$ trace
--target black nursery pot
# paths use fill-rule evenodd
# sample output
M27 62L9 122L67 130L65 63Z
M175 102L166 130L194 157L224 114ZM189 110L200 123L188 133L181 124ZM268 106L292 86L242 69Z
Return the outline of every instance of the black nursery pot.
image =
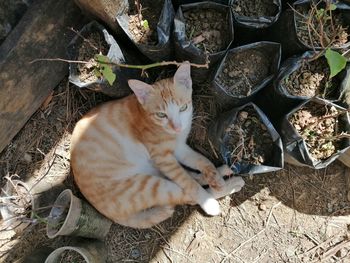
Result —
M180 6L176 14L174 22L175 54L177 60L182 61L189 61L193 63L204 64L209 60L209 69L192 67L191 74L193 81L198 83L206 81L209 77L209 75L216 63L220 61L231 44L234 36L232 21L232 14L229 7L224 5L207 1L203 2L190 4ZM214 36L213 39L210 39L210 43L214 42L221 46L218 50L214 50L210 52L205 52L205 44L201 43L194 44L194 39L203 36L205 39ZM221 13L219 19L222 19L222 22L217 20L210 23L208 11L217 16L216 12ZM199 19L197 25L192 27L188 25L189 18L196 19L195 16ZM199 33L195 32L196 26L201 27L202 29ZM193 38L189 40L187 34L191 34L191 32L194 32ZM192 12L187 19L185 17L187 12ZM200 49L198 45L204 45Z
M280 62L281 52L280 44L272 42L267 42L263 41L242 46L229 50L221 62L216 71L213 79L211 87L217 99L224 109L240 106L253 100L257 93L267 85L278 71Z
M209 138L224 160L226 164L230 167L235 174L256 174L276 171L283 168L283 150L281 138L271 123L263 112L253 103L249 103L239 107L235 108L221 115L213 124L209 130ZM232 138L239 136L239 139L232 140ZM247 159L249 156L250 160Z
M67 54L70 60L81 60L88 61L94 58L94 55L98 54L100 49L105 45L105 55L109 58L111 62L120 63L124 63L125 59L121 49L112 35L110 35L106 29L95 21L93 21L83 27L70 43L67 48ZM127 83L128 78L132 75L130 70L112 66L112 70L116 75L116 79L112 86L103 78L97 78L93 72L93 67L82 69L79 68L82 64L71 63L69 69L69 81L77 86L81 88L88 88L92 90L99 91L109 96L116 98L121 98L130 94L131 90ZM98 39L97 43L91 45L89 41L85 41L84 38L87 39L94 34ZM81 72L84 70L88 71L89 78L83 78ZM83 55L83 59L79 57Z
M313 0L300 0L293 3L293 9L289 8L282 13L280 19L273 26L270 33L271 33L270 38L281 43L283 48L283 58L289 57L298 53L313 49L317 50L321 49L320 45L314 44L313 46L307 43L298 36L297 31L297 18L298 14L294 10L301 8L310 9L310 5ZM334 1L334 4L338 7L333 12L333 14L339 14L342 18L345 25L350 25L350 3L346 4L345 2L338 2ZM331 46L332 49L344 49L350 47L350 38L346 43L340 46ZM321 8L323 4L319 4L319 8Z
M314 57L316 53L307 51L300 56L295 56L288 59L283 63L274 84L274 90L280 99L281 103L285 105L285 107L289 107L288 111L313 97L317 97L323 99L333 102L338 102L341 98L343 92L346 88L347 83L350 76L350 65L348 64L346 69L343 70L331 79L329 79L330 71L326 58L323 56L313 61L307 62ZM313 86L323 87L323 90L315 91L308 89Z
M157 35L157 39L154 44L145 43L137 42L134 36L129 28L129 23L131 19L130 15L124 14L117 16L116 19L119 25L127 36L140 51L151 60L156 62L164 60L169 60L173 58L173 45L171 39L171 34L175 12L171 0L165 0L161 1L157 1L149 2L154 3L158 5L162 5L162 8L156 28ZM144 9L146 6L143 6ZM162 2L158 3L155 2Z
M176 9L181 5L189 4L194 3L202 2L206 2L206 0L172 0L175 10ZM220 4L223 4L228 5L231 0L215 0L217 1L212 1Z
M231 0L230 3L232 7L233 17L234 21L234 25L236 26L254 29L260 29L269 27L275 23L279 19L282 9L282 5L281 0L262 1L240 0Z
M307 101L295 108L286 115L282 121L281 126L281 134L283 142L286 162L296 165L303 166L307 166L315 169L319 169L327 167L331 163L350 148L350 139L345 137L338 141L335 148L335 152L325 159L318 159L313 157L309 149L309 143L305 140L297 129L295 125L292 124L290 119L299 109L310 109L323 110L325 113L321 116L326 116L332 114L331 107L332 107L338 111L342 111L345 113L340 114L335 122L335 130L338 130L338 134L349 132L350 128L350 123L349 114L346 109L328 101L317 98L313 98ZM319 136L314 138L318 143L323 143L324 131L318 135L316 127L312 126L309 129L306 125L307 129L301 128L297 128L302 132L309 132L309 136ZM326 125L325 122L331 120L329 118L319 122L319 125ZM334 147L326 144L322 144L322 147ZM312 107L309 105L318 105L318 108ZM334 139L326 142L328 143L334 141ZM312 119L311 115L306 119Z

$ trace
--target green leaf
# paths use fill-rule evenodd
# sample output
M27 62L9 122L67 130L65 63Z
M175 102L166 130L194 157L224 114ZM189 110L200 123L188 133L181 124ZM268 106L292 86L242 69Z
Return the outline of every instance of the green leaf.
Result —
M330 4L329 9L329 10L333 11L337 9L337 6L334 4Z
M101 72L100 72L98 68L94 68L94 73L97 78L102 78L103 77Z
M103 65L101 68L101 72L103 76L108 82L108 83L112 86L116 78L116 76L113 71L111 67L107 65Z
M98 63L105 62L105 63L109 63L110 61L108 57L103 55L97 54L96 54L94 58Z
M142 20L141 25L142 23L142 25L145 29L149 29L149 24L147 20Z
M97 54L96 54L94 58L97 61L98 65L98 70L97 68L98 73L95 72L95 74L98 78L100 73L108 82L111 86L112 86L116 78L116 76L112 69L111 65L108 64L110 61L108 57L103 55Z
M347 59L339 53L328 48L326 51L325 56L327 60L328 64L330 68L331 73L330 78L334 77L335 76L346 67Z
M325 12L326 11L322 8L317 10L316 11L316 16L319 20L320 19L324 16Z

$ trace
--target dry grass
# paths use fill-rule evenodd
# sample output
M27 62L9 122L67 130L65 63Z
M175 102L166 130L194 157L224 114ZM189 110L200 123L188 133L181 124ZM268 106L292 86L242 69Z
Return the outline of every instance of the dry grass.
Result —
M326 169L316 170L288 165L283 171L245 178L246 184L242 191L219 201L223 212L221 216L213 217L204 216L196 207L179 207L172 218L149 230L135 230L115 224L105 240L108 251L108 262L282 262L341 262L346 262L350 258L349 231L350 221L349 178L348 171L342 164L335 162ZM69 86L65 80L54 92L50 101L35 114L0 157L1 166L0 175L18 174L22 180L37 186L33 190L49 188L49 192L44 190L38 203L41 207L49 205L63 188L68 187L80 195L70 175L69 158L70 135L75 123L86 111L107 98L89 91L81 91ZM47 245L55 247L70 243L71 238L59 238L49 241L45 235L45 227L42 223L31 226L21 233L0 232L0 262L13 262L30 253L37 247ZM217 111L217 106L205 86L194 92L194 101L197 111L191 136L191 143L210 158L216 157L208 142L207 130Z
M81 117L85 113L90 109L99 103L108 99L107 97L97 93L85 90L79 90L74 87L69 86L67 79L64 79L61 83L43 104L41 108L32 116L23 129L19 132L11 143L0 155L0 177L3 178L2 185L6 183L6 175L17 175L19 180L26 182L30 189L31 193L35 199L37 218L34 220L30 218L30 222L35 223L23 231L22 228L9 231L1 231L0 236L1 251L0 252L0 261L11 262L29 252L36 246L48 244L54 246L55 243L60 243L59 240L51 241L47 240L45 230L45 226L41 221L45 222L45 217L48 213L53 202L61 190L67 187L71 188L76 194L78 192L70 176L69 154L70 136L75 124ZM2 227L6 224L0 222Z
M204 84L200 86L194 86L193 98L194 118L193 116L192 128L188 140L190 145L195 149L213 161L217 166L223 163L217 150L213 145L209 138L208 131L218 112L220 112L220 104L216 101L214 96L209 88L209 84Z

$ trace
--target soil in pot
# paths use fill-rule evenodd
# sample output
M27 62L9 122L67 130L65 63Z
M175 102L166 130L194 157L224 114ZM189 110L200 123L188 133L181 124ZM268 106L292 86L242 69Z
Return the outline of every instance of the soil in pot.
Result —
M229 43L228 34L229 30L227 21L229 21L229 14L219 11L219 10L203 8L204 9L192 9L188 10L183 13L185 19L186 27L186 35L187 39L191 41L195 46L205 52L210 54L218 52L226 49Z
M94 60L94 56L97 54L107 55L109 48L108 43L104 40L103 36L96 32L94 32L85 38L78 50L78 56L77 60L81 61L85 61L89 63L83 64L77 64L77 68L80 81L85 82L94 82L98 80L98 78L95 73L95 68L97 65L96 61Z
M349 41L350 35L350 28L343 19L341 14L336 10L331 12L331 13L324 11L324 15L320 14L321 6L317 7L317 8L313 5L310 7L306 5L296 7L295 16L296 29L298 38L302 43L311 47L329 47L327 46L339 47L345 44Z
M146 0L130 0L129 3L129 30L132 35L135 42L137 43L151 45L156 45L158 41L157 30L157 26L162 10L163 6L162 1Z
M208 130L216 116L221 111L221 107L216 100L214 95L209 87L209 84L206 83L202 85L194 85L193 90L194 93L192 102L194 111L194 115L191 129L188 140L190 146L205 156L213 162L217 166L223 165L224 161L220 154L220 152L215 149L210 139L209 140Z
M339 116L341 112L333 106L327 106L313 102L309 102L289 117L290 122L298 133L304 140L310 154L315 160L325 160L335 153L342 146L343 136L340 135L343 130L341 122L338 122Z
M60 261L57 262L61 263L86 263L86 261L82 255L76 251L71 249L72 250L65 250L62 254L60 258Z
M299 68L293 72L286 78L284 80L282 84L290 95L297 96L313 97L316 96L327 99L336 99L339 95L339 79L335 78L329 79L330 71L326 58L321 57L317 59L309 62L306 60L304 60Z
M246 163L256 165L262 165L269 161L272 155L273 149L273 141L264 123L260 120L259 116L252 106L247 106L240 111L237 115L236 121L226 128L226 134L224 140L229 152L230 152L231 163Z
M241 16L252 17L267 17L265 16L273 17L277 15L278 13L278 6L274 4L274 0L236 0L234 4L233 5L233 12Z
M217 77L217 81L221 86L225 88L226 92L231 95L237 97L245 97L250 95L254 90L252 89L270 75L270 70L272 61L262 52L258 50L249 49L244 51L228 54L226 57L224 65L221 71Z

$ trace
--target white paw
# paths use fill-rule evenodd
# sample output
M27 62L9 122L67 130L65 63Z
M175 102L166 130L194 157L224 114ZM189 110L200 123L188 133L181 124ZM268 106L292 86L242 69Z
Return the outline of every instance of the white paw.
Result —
M217 168L218 171L220 175L224 176L228 176L233 174L233 172L228 165L225 164Z
M226 181L226 189L228 189L228 194L231 194L240 191L245 184L244 179L243 181L242 177L234 176L232 177Z
M241 190L245 183L242 177L233 176L227 180L226 181L225 187L219 191L213 189L209 189L208 192L214 196L217 199L221 198L225 196L230 195Z
M213 216L218 215L221 213L220 205L219 205L218 201L217 201L213 198L209 198L202 204L201 205L202 209L209 215Z

